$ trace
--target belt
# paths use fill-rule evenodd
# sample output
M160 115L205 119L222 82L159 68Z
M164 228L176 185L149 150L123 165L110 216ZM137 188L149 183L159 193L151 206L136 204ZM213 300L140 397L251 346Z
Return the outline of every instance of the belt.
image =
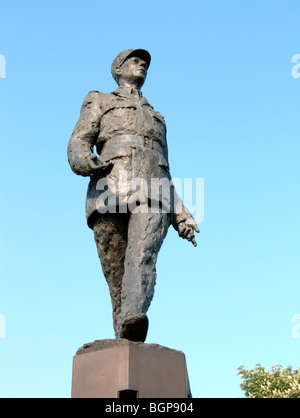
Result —
M137 135L125 134L123 135L118 135L113 137L106 141L106 147L110 145L113 145L114 143L131 145L136 146L134 145L139 145L145 148L150 148L158 150L159 152L163 154L163 149L161 143L152 139L152 138Z

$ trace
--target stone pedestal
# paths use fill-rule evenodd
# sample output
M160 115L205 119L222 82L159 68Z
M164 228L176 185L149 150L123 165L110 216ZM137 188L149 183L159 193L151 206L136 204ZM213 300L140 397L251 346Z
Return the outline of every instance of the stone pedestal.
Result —
M191 397L189 386L185 355L180 351L173 350L159 345L138 343L123 339L101 340L85 345L79 349L73 359L72 394L72 398L180 398Z

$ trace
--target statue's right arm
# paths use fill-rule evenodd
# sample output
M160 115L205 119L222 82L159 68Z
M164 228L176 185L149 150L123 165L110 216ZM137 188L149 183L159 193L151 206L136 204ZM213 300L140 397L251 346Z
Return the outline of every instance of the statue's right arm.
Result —
M93 165L97 159L97 156L93 153L93 149L99 134L101 113L100 104L100 95L102 94L97 91L90 91L86 97L82 105L79 118L76 124L68 144L68 160L72 169L76 174L84 176L90 176L93 172Z

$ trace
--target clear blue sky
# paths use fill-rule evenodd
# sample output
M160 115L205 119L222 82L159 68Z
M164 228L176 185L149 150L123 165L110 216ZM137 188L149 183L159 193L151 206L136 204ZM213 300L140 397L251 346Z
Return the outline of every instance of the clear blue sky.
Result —
M183 351L186 355L193 397L243 397L235 369L242 363L250 369L259 362L268 368L275 363L299 368L300 339L291 318L300 313L299 248L299 202L300 78L292 78L292 57L300 52L300 0L205 0L103 1L99 0L21 1L2 2L0 13L0 53L6 58L6 78L0 78L1 198L1 263L0 316L6 321L5 338L0 338L0 397L70 397L72 357L80 345L97 339L114 338L108 289L101 270L91 230L86 226L84 210L87 179L74 175L67 163L66 148L83 100L89 90L112 91L116 86L110 74L110 65L117 53L126 48L145 48L152 54L152 61L143 93L149 101L167 119L169 156L173 178L205 178L204 221L199 225L198 248L179 238L171 227L159 255L156 292L149 312L150 326L147 341Z

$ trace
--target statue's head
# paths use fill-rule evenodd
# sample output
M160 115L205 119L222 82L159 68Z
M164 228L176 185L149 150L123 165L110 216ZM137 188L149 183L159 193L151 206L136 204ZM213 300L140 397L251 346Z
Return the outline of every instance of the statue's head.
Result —
M120 86L125 84L134 86L140 88L144 84L151 59L149 52L143 49L128 49L119 53L112 63L111 69L112 75L115 80Z

